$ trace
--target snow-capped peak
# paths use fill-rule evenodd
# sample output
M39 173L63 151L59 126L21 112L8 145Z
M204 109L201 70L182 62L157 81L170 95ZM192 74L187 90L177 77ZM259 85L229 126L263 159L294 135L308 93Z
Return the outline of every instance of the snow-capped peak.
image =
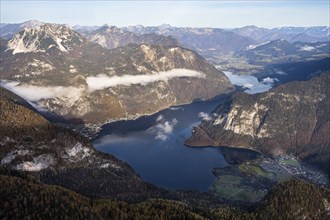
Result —
M72 49L72 47L83 42L83 40L80 35L69 28L63 25L51 24L45 24L38 26L38 22L30 22L30 25L36 25L32 28L26 27L12 38L8 43L9 50L13 50L13 54L19 53L36 52L45 52L49 49L54 47L58 49L63 52L67 52Z
M36 20L30 20L25 22L24 22L20 24L20 27L23 28L37 28L45 24L46 23Z
M166 23L159 25L158 28L165 29L171 28L173 27L169 24L164 24Z

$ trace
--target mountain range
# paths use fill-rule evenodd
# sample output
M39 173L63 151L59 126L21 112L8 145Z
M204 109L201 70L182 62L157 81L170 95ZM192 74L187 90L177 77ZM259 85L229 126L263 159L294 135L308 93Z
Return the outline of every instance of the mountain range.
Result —
M114 26L108 27L110 26L104 26L99 29L95 30L88 34L86 36L90 42L97 43L106 48L111 49L121 46L125 46L131 43L134 44L140 44L159 45L172 46L179 45L178 41L174 38L170 36L159 35L154 33L148 34L138 35L134 33L118 28Z
M213 54L226 54L236 52L244 49L250 45L256 43L255 41L249 38L242 36L236 34L230 31L221 29L213 28L184 28L174 27L166 25L160 25L162 26L150 27L134 26L126 27L125 29L135 33L142 34L149 34L154 33L163 35L167 36L171 36L177 39L184 46L188 48L192 49L205 56L210 56Z
M132 118L155 112L168 107L191 102L198 99L203 100L210 99L222 93L226 93L234 89L225 75L211 65L202 57L195 52L176 45L167 46L144 44L130 44L110 50L90 42L84 37L66 26L51 24L46 24L35 28L25 28L8 41L7 46L3 44L1 53L2 79L11 81L4 81L3 86L19 94L36 105L42 111L47 111L66 119L81 120L85 123L103 123L121 118Z
M244 26L246 27L237 28L230 30L233 32L238 34L242 36L248 37L260 43L281 39L285 40L291 43L298 42L307 42L312 43L316 42L329 41L330 33L330 28L326 26L304 27L281 27L269 29L257 27L258 26Z
M243 50L250 45L255 45L266 42L282 39L288 41L289 43L302 42L312 43L329 41L330 33L330 28L325 26L307 27L281 27L269 29L252 26L247 26L239 28L228 29L212 28L202 28L174 27L170 25L165 24L157 26L146 26L138 25L119 28L107 25L99 26L84 26L78 25L72 26L72 29L80 33L98 43L109 48L120 45L127 44L127 42L134 43L146 43L150 41L142 39L145 37L146 39L155 38L159 41L151 40L151 42L157 42L162 41L160 36L149 35L154 34L171 37L163 40L170 42L172 37L176 39L181 45L194 50L199 53L205 56L233 53ZM33 20L17 24L7 24L1 23L0 28L1 38L10 39L17 33L25 27L37 27L45 23ZM137 36L148 34L142 38Z
M245 58L251 64L258 64L260 65L273 63L285 63L304 60L304 61L309 60L315 59L315 60L324 58L329 57L330 45L330 41L322 42L311 43L305 42L300 42L290 43L286 40L280 39L281 40L276 40L265 42L261 44L254 45L250 45L244 50L237 53L236 52L236 56L240 58Z
M34 20L18 24L0 24L0 164L0 218L50 218L54 216L77 219L274 219L304 218L328 219L330 215L330 189L308 183L290 176L288 181L281 182L268 192L259 190L270 181L272 186L278 182L266 176L277 177L276 172L265 172L262 168L254 166L252 160L238 165L230 162L234 158L223 153L228 166L224 168L226 174L215 177L214 191L226 189L223 184L254 182L247 186L257 185L257 195L267 195L260 202L252 204L225 199L209 191L203 192L161 189L144 181L129 165L109 154L101 153L94 148L88 138L92 139L102 125L123 119L128 120L155 113L172 106L225 97L224 101L210 115L200 111L201 124L193 128L193 134L184 144L196 147L245 147L269 160L291 155L309 166L316 167L330 175L330 114L329 85L330 81L329 50L329 27L287 27L268 29L251 26L233 29L177 27L166 25L147 27L140 25L120 28L113 26L74 26L46 23ZM272 90L258 94L250 95L242 92L240 87L234 87L229 79L220 69L226 69L228 63L247 71L246 67L259 68L256 75L262 83L276 85ZM85 137L74 131L81 126L91 127L92 131ZM235 168L239 170L246 168L245 173L226 173ZM224 61L216 68L209 61L215 61ZM173 130L165 121L163 131ZM236 190L231 196L241 192Z

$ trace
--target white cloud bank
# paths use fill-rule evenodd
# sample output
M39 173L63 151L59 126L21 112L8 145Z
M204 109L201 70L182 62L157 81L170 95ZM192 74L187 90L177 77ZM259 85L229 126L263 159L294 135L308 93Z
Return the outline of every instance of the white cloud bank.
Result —
M198 117L202 120L208 121L212 120L212 117L207 113L203 112L199 112Z
M70 86L68 87L59 86L51 87L34 86L30 85L20 85L19 86L20 82L1 82L1 84L0 85L25 99L29 101L37 101L42 99L46 99L58 97L62 97L74 100L80 97L83 89Z
M106 88L113 87L121 85L129 86L135 84L139 84L146 85L146 84L158 81L166 81L178 77L189 77L204 78L205 74L197 71L185 69L172 69L172 70L161 72L155 73L151 75L128 75L108 77L108 76L102 74L97 76L87 77L86 81L90 91L101 90Z
M173 78L178 77L189 77L204 78L206 74L197 71L185 69L173 69L168 71L164 72L155 73L151 75L127 75L110 77L103 75L99 75L95 77L87 77L86 81L88 85L88 92L92 92L96 90L101 90L106 88L113 87L121 85L129 86L135 84L140 84L144 85L152 82L159 81L166 81ZM36 102L40 100L45 99L60 98L71 104L80 98L86 89L85 87L61 86L45 86L23 85L17 81L8 81L4 80L0 82L0 86L1 86L11 91L20 96L26 100L32 102Z
M262 82L264 84L273 84L277 81L279 80L277 78L273 78L267 77L263 79Z
M149 132L156 135L155 138L156 139L163 141L165 141L167 140L169 135L173 132L174 127L178 122L176 118L172 119L172 121L167 121L165 120L163 115L159 115L157 119L156 120L157 124L147 130Z

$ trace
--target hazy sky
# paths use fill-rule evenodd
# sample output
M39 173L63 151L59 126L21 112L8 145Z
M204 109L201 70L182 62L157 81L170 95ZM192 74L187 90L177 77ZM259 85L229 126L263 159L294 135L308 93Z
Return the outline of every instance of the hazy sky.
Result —
M165 23L175 26L206 27L220 27L224 28L237 27L248 25L256 25L262 27L295 26L308 26L325 25L329 26L329 18L330 4L328 0L316 1L272 1L268 0L264 1L150 1L108 1L104 0L98 1L54 1L0 0L1 8L1 23L20 23L25 21L34 19L54 23L58 23L74 25L78 24L85 25L102 25L106 23L118 26L124 26L140 24L145 25L159 25Z

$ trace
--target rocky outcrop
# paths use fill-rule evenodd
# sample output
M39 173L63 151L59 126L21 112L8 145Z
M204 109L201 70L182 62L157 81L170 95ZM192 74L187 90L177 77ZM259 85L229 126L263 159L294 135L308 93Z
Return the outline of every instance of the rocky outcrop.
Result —
M265 93L253 95L249 95L244 93L238 93L232 97L231 102L217 108L211 121L203 121L199 127L194 129L192 137L187 140L186 144L192 146L203 146L207 145L218 146L242 146L260 151L270 156L290 154L300 157L300 158L320 166L327 170L329 166L330 156L330 117L329 108L330 104L329 93L330 73L328 72L307 81L287 83L270 90Z
M13 37L8 43L8 50L12 50L13 54L19 53L38 52L46 52L55 48L63 52L67 52L71 50L78 45L83 44L84 40L81 35L75 32L66 26L54 24L46 24L31 28L25 28Z

